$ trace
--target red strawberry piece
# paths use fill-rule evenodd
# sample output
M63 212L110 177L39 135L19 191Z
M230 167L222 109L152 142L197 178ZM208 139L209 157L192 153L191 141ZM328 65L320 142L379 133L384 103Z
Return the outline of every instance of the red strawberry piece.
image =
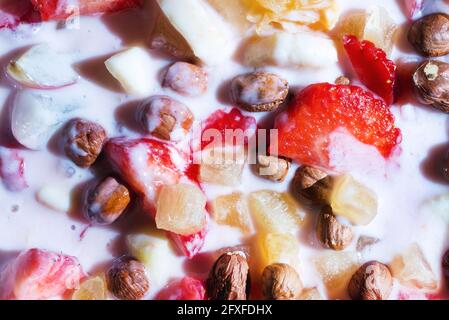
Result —
M329 137L336 129L344 129L362 143L374 146L385 159L391 155L394 148L400 141L400 130L394 127L394 116L384 102L358 86L342 85L335 85L327 83L310 85L294 97L287 110L279 115L275 122L275 127L278 131L278 143L270 144L270 153L276 154L290 158L300 163L326 168L331 168L329 161Z
M51 20L60 20L79 15L92 15L116 12L127 9L142 6L142 0L78 0L77 4L72 1L66 0L31 0L35 8L40 12L42 20L46 21Z
M20 23L24 22L29 23L36 22L40 21L38 13L34 10L30 0L2 0L0 4L0 28L13 28L17 27Z
M140 139L115 138L108 141L104 148L106 156L122 179L137 193L142 196L145 210L154 217L156 200L161 187L167 184L177 184L182 175L183 168L178 167L184 159L182 155L172 146L157 140L144 138Z
M24 160L19 151L12 149L4 147L0 147L0 176L2 179L3 183L8 190L16 192L28 188L28 185L25 179L24 175L25 165Z
M168 233L168 236L171 238L179 252L190 259L199 253L204 245L206 234L207 236L207 224L202 231L191 235L180 235L173 233Z
M205 300L205 289L204 284L200 281L196 279L189 277L183 277L185 278L175 280L170 283L156 295L156 300Z
M394 101L394 90L396 82L396 70L397 68L394 62L388 59L386 54L382 49L376 48L372 42L366 41L360 41L354 36L344 36L344 46L357 75L362 83L368 88L383 98L388 105L391 105Z
M250 137L254 136L257 128L257 124L255 118L248 116L244 116L238 108L232 108L228 113L220 109L211 114L204 122L202 126L201 143L201 149L203 149L209 145L217 144L222 145L232 143L238 143L238 139L233 139L233 135L244 134L244 140L246 144Z
M31 249L21 253L17 258L7 264L7 265L0 275L0 299L19 300L38 300L47 299L63 295L70 290L74 289L79 285L80 281L85 275L77 259L73 257L44 250L36 249Z

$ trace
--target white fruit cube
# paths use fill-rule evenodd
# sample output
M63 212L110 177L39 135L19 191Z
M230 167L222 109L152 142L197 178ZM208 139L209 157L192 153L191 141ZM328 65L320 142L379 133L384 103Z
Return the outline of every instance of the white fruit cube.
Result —
M211 209L213 218L217 223L231 226L239 228L242 232L246 234L250 234L254 231L246 197L242 193L237 192L227 195L220 196L214 199L211 204Z
M71 205L71 190L67 187L59 185L48 185L41 188L37 193L37 199L40 203L53 210L63 212L69 212Z

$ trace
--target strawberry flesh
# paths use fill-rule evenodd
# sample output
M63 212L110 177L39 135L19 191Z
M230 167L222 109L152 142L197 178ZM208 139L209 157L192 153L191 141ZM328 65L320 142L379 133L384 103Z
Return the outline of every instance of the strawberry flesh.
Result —
M33 6L30 0L3 0L0 4L0 29L4 28L8 28L12 29L16 27L21 23L30 23L39 22L40 18L38 12L34 10Z
M189 277L184 277L184 278L173 281L169 284L156 295L156 300L205 300L205 289L204 284L200 281L196 279Z

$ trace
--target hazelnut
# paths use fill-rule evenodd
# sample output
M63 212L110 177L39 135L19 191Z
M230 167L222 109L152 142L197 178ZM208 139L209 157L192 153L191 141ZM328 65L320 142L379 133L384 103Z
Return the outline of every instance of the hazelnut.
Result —
M257 155L257 162L255 166L256 173L261 177L275 182L280 182L284 181L285 177L286 177L291 166L291 162L285 159L273 156Z
M390 270L386 265L376 261L372 261L366 263L357 270L350 280L348 287L348 291L352 300L387 300L392 290L392 286L393 282Z
M119 183L113 177L108 177L87 192L85 214L87 219L94 224L105 225L111 224L121 215L128 205L130 201L130 194L127 188Z
M192 126L194 117L189 108L183 104L167 96L153 96L143 102L138 109L137 117L145 132L149 133L161 139L177 142L183 139L188 133Z
M87 120L79 119L72 119L67 125L64 131L64 149L68 157L78 166L84 168L90 167L96 160L102 149L107 137L106 131L98 124Z
M425 104L430 105L444 112L449 113L449 63L433 60L425 62L419 66L413 76L413 79L416 91L421 102Z
M442 261L442 265L443 275L446 281L446 285L449 290L449 250L447 250L444 255Z
M207 291L208 295L211 300L246 300L249 296L249 268L245 252L236 251L223 253L217 260L209 274L207 281Z
M350 79L344 76L340 76L335 80L335 84L338 85L350 85L351 83Z
M299 275L294 268L287 264L279 263L275 263L266 267L263 272L262 279L263 293L266 299L273 300L294 300L299 297L303 289L302 282Z
M339 251L344 249L349 246L353 238L353 234L351 226L346 226L339 222L333 213L331 206L325 206L321 211L318 218L317 229L317 235L322 244L326 247L334 250Z
M168 87L180 94L185 96L194 97L204 94L207 90L208 83L207 74L203 69L193 64L188 63L184 62L176 62L168 68L163 81L163 86Z
M115 259L107 274L107 282L109 290L118 298L122 300L138 300L145 296L149 289L149 282L145 272L145 268L143 264L134 258L127 256L122 256L122 257Z
M254 72L238 76L232 80L231 87L231 95L234 102L240 107L251 112L261 112L272 111L278 108L284 101L288 95L289 87L288 82L275 74L264 72Z
M443 56L449 53L449 15L442 13L436 13L424 17L414 22L409 31L408 36L409 41L422 55L429 57L436 57Z
M296 172L292 182L293 188L295 192L302 199L300 200L305 200L313 204L327 204L328 200L329 193L332 187L333 181L332 177L325 172L319 169L308 166L301 166Z

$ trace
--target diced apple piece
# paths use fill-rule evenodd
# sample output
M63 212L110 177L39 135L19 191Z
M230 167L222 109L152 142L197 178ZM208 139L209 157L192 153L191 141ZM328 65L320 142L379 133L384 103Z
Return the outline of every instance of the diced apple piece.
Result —
M330 295L339 294L345 290L352 276L359 266L357 259L357 254L354 252L328 252L316 258L315 263L316 268L320 275Z
M70 195L71 190L65 186L59 185L46 185L40 189L37 193L37 200L42 204L51 209L62 212L67 212L70 210L71 202L71 193Z
M362 40L367 40L372 42L379 48L383 49L387 54L391 53L394 35L397 29L397 26L385 8L378 6L371 6L364 12L356 12L344 18L337 27L339 40L341 40L344 35L353 35Z
M11 124L12 132L17 141L29 149L36 150L42 149L47 143L50 137L78 106L59 99L30 90L23 90L17 94L14 101L11 118Z
M273 65L283 67L307 67L320 68L329 66L338 62L337 51L332 40L319 33L307 32L303 32L292 34L283 32L274 34L269 36L253 38L246 46L244 54L244 63L249 66L258 67L266 65Z
M308 289L304 289L299 298L297 299L300 300L324 300L317 288L310 288Z
M199 179L201 182L229 186L235 186L240 184L242 172L246 161L246 156L244 146L230 146L229 147L217 148L213 147L204 149L201 154L201 159Z
M188 184L177 184L175 185L167 185L162 188L157 202L156 221L157 228L173 232L180 235L189 235L194 234L202 230L206 222L206 213L205 209L207 198L197 186Z
M78 80L79 76L73 69L71 65L72 61L69 55L56 52L47 44L41 44L32 47L16 60L11 61L7 67L7 72L10 77L21 84L25 86L33 88L48 89L57 88L73 84Z
M330 204L335 215L341 216L347 219L352 223L358 225L367 225L377 216L377 199L375 193L347 174L342 176L336 177L330 196Z
M282 193L266 190L250 193L249 200L249 204L251 212L258 228L262 231L268 233L293 233L297 231L302 222L304 213L300 209L295 200L287 193Z
M261 252L260 258L261 258L260 265L261 269L265 268L265 267L274 263L285 263L299 270L299 240L293 235L286 233L269 233L260 235L259 240L259 244Z
M162 48L167 50L174 55L180 58L192 60L199 60L204 63L210 65L216 65L223 59L224 53L229 46L224 24L219 22L219 15L215 16L213 11L208 8L204 2L195 0L157 0L162 11L158 18L152 37L152 46L155 48Z
M74 292L72 296L72 300L107 300L107 290L105 281L104 277L100 276L95 276L97 277L92 277L87 279L83 281L78 289Z
M153 75L152 70L155 68L151 57L145 49L141 47L132 47L115 55L106 60L105 63L106 67L111 74L118 80L127 93L139 97L144 97L149 95L152 93L153 85Z
M418 244L414 243L394 259L391 265L391 267L394 277L398 279L402 284L419 289L430 290L434 290L437 288L438 284L436 277Z
M246 197L240 192L236 192L231 194L227 195L220 196L213 200L211 204L212 214L213 218L217 223L231 226L239 228L242 232L246 234L250 234L254 231L253 227Z

